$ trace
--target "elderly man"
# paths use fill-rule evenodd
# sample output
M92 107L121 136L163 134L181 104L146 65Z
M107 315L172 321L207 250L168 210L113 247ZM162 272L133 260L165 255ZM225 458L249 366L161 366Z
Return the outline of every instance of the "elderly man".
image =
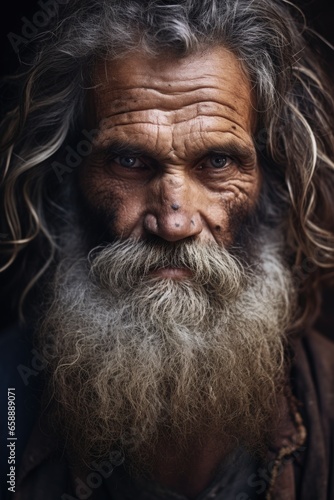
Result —
M249 499L322 500L334 498L334 397L333 344L314 330L324 286L329 284L334 265L334 182L333 105L323 73L306 44L290 3L283 0L85 0L71 0L63 5L52 29L45 30L36 41L34 58L25 74L18 76L22 101L2 122L4 235L3 270L14 264L20 291L20 311L27 324L3 334L3 352L16 351L12 364L6 361L9 406L30 394L28 409L31 425L16 412L17 423L7 424L24 451L8 471L7 489L15 500L76 499ZM31 417L32 405L37 411L34 424ZM22 337L29 355L23 357ZM16 440L9 441L15 452Z

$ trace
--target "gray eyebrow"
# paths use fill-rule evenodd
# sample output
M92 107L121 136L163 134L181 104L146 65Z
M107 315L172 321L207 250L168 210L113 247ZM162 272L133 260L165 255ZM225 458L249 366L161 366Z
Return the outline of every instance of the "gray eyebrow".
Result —
M121 156L127 155L138 156L150 156L147 150L132 143L127 141L122 141L111 139L106 145L100 146L95 146L92 153L103 154L107 156L113 154Z

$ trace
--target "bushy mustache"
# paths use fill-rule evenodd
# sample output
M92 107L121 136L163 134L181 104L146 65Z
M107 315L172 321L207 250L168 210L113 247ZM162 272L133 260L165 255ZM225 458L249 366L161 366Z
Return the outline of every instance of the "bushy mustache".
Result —
M98 247L90 252L90 265L91 275L98 279L100 284L112 292L114 289L130 290L145 282L150 282L156 279L152 273L156 270L166 268L184 268L192 271L189 280L195 285L206 287L218 293L223 292L225 299L236 297L240 289L252 275L254 270L244 265L239 259L226 249L215 243L202 244L192 241L184 241L171 244L160 242L152 242L132 240L118 241L106 246Z

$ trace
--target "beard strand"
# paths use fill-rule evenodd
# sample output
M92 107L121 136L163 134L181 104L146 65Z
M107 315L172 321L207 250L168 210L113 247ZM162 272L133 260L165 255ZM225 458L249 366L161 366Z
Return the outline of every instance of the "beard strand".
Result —
M282 261L280 248L271 237L263 244L261 254L253 265L246 265L221 246L184 242L172 245L132 241L119 241L93 250L89 259L63 258L55 270L51 293L52 300L39 329L40 347L48 361L52 391L56 401L56 417L59 426L69 429L73 450L84 460L102 458L112 450L120 450L132 465L147 473L159 440L175 444L181 455L191 441L198 441L207 431L223 442L238 442L253 452L262 452L276 413L275 401L284 383L285 367L284 362L285 332L293 311L294 297L291 274ZM179 280L155 278L151 271L165 266L184 267L192 271L189 279Z

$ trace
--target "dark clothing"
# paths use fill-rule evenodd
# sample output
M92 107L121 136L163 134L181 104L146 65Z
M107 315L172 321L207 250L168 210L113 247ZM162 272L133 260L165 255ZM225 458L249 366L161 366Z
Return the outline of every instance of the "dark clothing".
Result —
M249 477L256 477L257 469L261 466L260 462L248 454L245 449L238 449L219 466L214 478L207 488L197 496L196 500L218 499L225 500L235 500L241 493L246 498L250 500L258 500L261 498L256 492L253 486L249 484ZM187 500L186 496L169 490L156 483L142 479L135 480L129 477L125 470L121 467L116 467L106 482L106 488L109 494L106 498L110 498L114 500L136 499L137 500Z
M318 333L311 332L292 342L293 359L290 378L292 395L282 396L279 407L280 411L280 423L275 431L266 461L260 464L252 460L239 450L239 455L229 467L225 465L220 468L214 481L198 499L237 500L271 499L280 500L334 500L334 344ZM135 493L129 479L120 462L116 460L94 465L94 469L77 470L70 466L62 446L45 422L41 417L35 425L22 458L16 486L16 494L8 497L17 500L65 500L86 499L113 500L166 499L173 498L172 493ZM128 494L122 493L121 485L125 481ZM174 495L174 498L186 499L185 497ZM8 384L13 385L9 379Z

